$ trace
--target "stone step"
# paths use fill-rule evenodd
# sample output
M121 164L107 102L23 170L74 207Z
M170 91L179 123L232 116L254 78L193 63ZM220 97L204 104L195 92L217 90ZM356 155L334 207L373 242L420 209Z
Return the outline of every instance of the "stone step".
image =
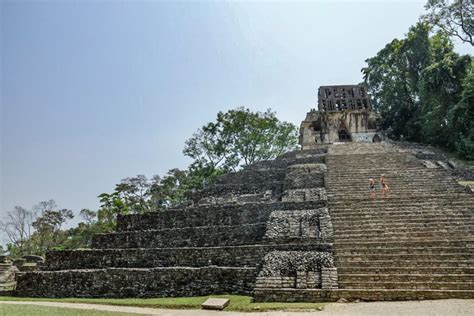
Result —
M357 178L354 176L366 175L375 179L379 177L383 174L388 178L392 177L405 176L418 176L422 175L428 177L440 177L440 180L444 180L447 176L449 179L449 174L445 170L439 169L428 169L422 166L420 167L409 167L401 165L388 166L384 168L379 168L363 167L361 168L357 167L350 169L344 168L341 166L334 166L330 164L326 164L328 170L325 177L332 178L338 178L342 177L353 178Z
M156 248L179 247L204 247L252 244L256 244L260 243L264 236L266 228L266 223L259 223L236 226L210 226L154 230L132 231L128 231L104 234L98 234L93 237L92 244L92 248L97 249L124 248Z
M433 214L425 216L410 213L408 214L399 213L401 214L393 214L389 216L385 216L375 217L368 214L353 214L345 216L343 215L331 216L332 220L333 226L338 227L339 223L347 224L348 220L356 225L355 222L362 222L374 220L381 221L395 221L399 222L405 220L406 220L408 224L411 220L432 219L437 219L441 221L447 221L451 220L454 222L459 221L472 222L472 216L460 215Z
M346 249L379 249L407 247L419 248L421 247L430 249L440 247L474 247L474 238L467 238L465 237L453 240L437 238L427 239L429 238L421 239L415 239L413 238L402 240L401 239L380 241L368 240L360 241L342 240L335 243L335 250L340 251Z
M398 192L426 192L426 190L431 190L434 192L444 189L449 190L456 193L460 190L464 190L464 187L454 182L450 183L439 183L433 184L428 181L424 183L420 182L416 183L399 181L393 181L395 182L388 183L390 190L395 190ZM327 183L325 187L328 193L333 194L340 192L348 193L355 192L359 192L363 190L369 190L368 182L363 181L353 182L354 183L341 181L342 182L335 182ZM376 183L375 188L380 191L380 184Z
M63 270L117 268L142 268L184 266L192 267L215 266L250 267L256 267L260 265L265 254L272 251L298 250L307 251L328 251L329 247L320 247L314 244L293 243L293 244L271 244L236 246L218 247L196 247L162 248L104 249L84 250L77 250L55 251L48 252L45 263L41 270L50 271Z
M445 231L443 230L452 231L456 231L458 230L474 232L474 221L471 223L466 225L462 225L455 223L450 224L446 225L432 225L420 224L412 225L408 224L396 226L389 223L383 226L382 225L374 226L364 226L360 225L349 227L334 227L334 231L336 235L342 235L342 236L356 232L372 235L374 235L397 232L422 231L426 230Z
M467 197L463 194L437 195L431 194L400 196L394 196L389 193L385 198L381 198L380 195L376 198L371 198L368 193L364 196L357 196L353 197L349 196L345 196L338 199L335 199L333 194L329 199L328 203L331 208L336 208L340 206L348 206L355 205L359 206L394 205L402 205L405 203L414 203L416 202L420 205L426 204L425 205L437 203L441 205L450 205L454 199L458 201L453 204L462 204L469 205L473 200L471 195Z
M422 207L408 206L392 207L387 205L376 208L369 208L360 209L355 206L352 210L344 209L332 208L330 214L335 217L339 216L348 215L348 216L355 215L371 216L375 218L380 217L392 215L405 214L409 215L409 214L422 216L439 215L453 216L460 215L464 216L472 214L474 218L474 212L471 211L473 210L470 206L442 207L443 206L437 207Z
M400 260L411 260L415 261L420 260L429 260L434 259L439 261L450 260L474 260L474 254L471 252L464 252L444 254L445 253L434 253L422 254L418 253L410 254L397 253L395 252L391 254L345 254L337 253L336 256L338 262L351 262L356 261L387 260L391 260L395 261Z
M453 194L465 192L465 188L462 186L455 183L449 184L434 184L436 185L416 183L418 184L393 183L389 184L390 192L395 192L401 196L405 194L422 193L431 192L436 193L445 191L447 193L453 193ZM332 183L326 185L326 190L329 195L341 195L350 196L356 194L369 192L369 188L367 184L358 182L360 183ZM376 192L380 192L382 190L378 184L375 187Z
M374 230L363 230L339 231L335 230L336 234L336 240L339 240L347 238L371 238L376 239L380 237L385 238L401 236L402 237L427 237L442 236L444 235L449 236L453 236L467 234L473 234L474 226L456 227L457 226L444 229L440 228L428 228L416 230L406 229L396 229Z
M474 210L474 207L468 203L462 202L450 205L442 204L417 204L412 204L394 203L388 202L384 204L380 203L379 204L375 203L371 205L361 205L355 204L352 206L343 205L333 206L330 203L329 207L331 214L336 214L340 213L342 214L349 213L366 212L370 212L375 215L382 211L413 211L417 212L430 211L442 211L446 212L463 211L467 210L471 211Z
M370 267L374 268L379 267L441 267L473 267L474 263L474 258L469 260L405 260L381 260L359 261L344 261L338 262L337 267L342 266L346 266L350 265L356 268Z
M403 185L393 185L389 184L389 193L394 197L402 198L406 196L408 197L416 194L425 195L432 195L436 194L438 195L461 194L465 192L465 187L455 184L451 185L453 186L443 185L428 186L426 185L412 186L401 184ZM368 196L370 192L367 184L346 184L326 185L326 191L329 197L330 196L340 197L344 199L349 199L354 197L359 197L363 198ZM375 188L375 193L381 193L381 188L377 185Z
M358 255L387 254L411 254L415 255L436 254L436 255L441 254L469 253L474 255L474 245L467 245L464 247L398 247L376 248L348 248L336 249L335 252L336 255Z
M185 208L175 208L168 210L156 212L151 212L143 214L134 214L117 217L117 231L124 231L154 229L169 228L179 228L205 226L234 226L262 222L266 222L271 211L278 210L310 209L319 208L325 206L325 201L313 201L309 202L301 202L291 203L287 202L271 203L252 203L240 204L218 205L196 206Z
M361 204L362 205L355 204L349 207L345 205L341 205L335 206L330 208L331 214L343 213L359 211L369 211L375 214L380 210L404 210L402 209L411 210L457 210L474 209L470 201L461 201L454 203L438 203L434 202L428 203L397 203L393 200L387 203L383 203Z
M409 179L404 179L398 178L396 179L391 179L390 181L386 181L390 188L397 188L398 190L406 188L407 190L414 191L428 189L432 189L434 190L442 188L455 189L462 188L464 187L454 181L439 182L434 179L426 179L413 182ZM348 191L363 188L369 188L369 183L368 179L361 177L357 179L341 179L335 180L325 179L325 185L326 189L330 192L335 190L339 190L344 189L344 191ZM375 181L375 188L378 189L380 188L380 183ZM432 182L437 181L434 183Z
M444 230L432 230L434 231L406 232L388 232L381 234L376 235L359 233L350 233L340 234L336 235L334 239L335 243L346 240L351 239L355 241L369 240L376 241L384 241L396 239L407 240L431 238L447 238L454 239L457 237L463 237L467 235L471 235L473 231L463 230Z
M405 222L408 223L412 220L431 219L436 219L442 222L460 223L464 223L468 224L472 223L473 217L469 215L464 215L461 213L454 213L450 214L442 213L422 213L404 212L400 212L386 213L385 214L373 215L366 213L352 213L345 215L337 215L332 216L332 221L335 227L339 227L340 224L348 224L344 219L348 219L352 221L352 227L357 229L357 225L366 223L372 221L393 221L398 223L403 222L403 217L407 217ZM357 224L353 222L357 220Z
M393 220L392 218L384 219L361 219L354 222L348 223L342 220L336 221L336 226L333 228L340 230L349 230L358 229L359 227L368 229L390 227L415 227L419 225L424 225L427 227L431 226L435 226L466 225L472 225L473 222L471 217L469 215L466 219L458 220L451 218L447 218L444 220L440 220L437 218L425 218L413 219L405 220L407 219Z
M445 169L441 167L437 168L429 168L425 167L422 163L408 164L401 163L397 162L389 163L385 163L385 161L383 165L374 165L377 163L371 162L367 164L361 164L359 167L359 161L355 167L353 161L352 164L333 163L330 159L326 159L327 173L330 175L344 175L353 174L368 173L372 173L376 176L380 176L382 174L378 172L392 172L395 174L405 174L411 172L420 172L428 174L448 174Z
M349 265L338 266L338 275L351 274L357 274L376 275L380 274L389 275L395 276L400 274L404 275L413 274L425 274L429 275L440 274L467 274L471 275L474 274L474 266L462 267L426 267L422 266L394 267L395 266L387 267L362 267Z
M8 282L4 283L0 283L0 292L12 291L15 288L16 282Z
M408 289L431 290L473 290L473 282L374 282L376 281L370 282L371 281L363 282L362 281L356 282L349 282L339 281L339 287L342 289L346 288L357 289Z
M338 273L338 277L339 281L343 283L347 282L351 283L366 282L382 282L389 283L393 282L397 283L402 282L432 283L443 282L474 282L474 274L344 274Z
M395 191L390 190L385 197L381 197L379 193L378 196L378 200L386 199L390 198L392 200L396 199L400 197L411 199L419 199L421 200L430 199L437 196L446 194L453 198L462 198L462 196L458 196L463 192L451 192L447 191L441 192L428 191L424 192L406 192L402 194ZM371 199L376 201L377 199L370 196L370 192L367 191L355 194L346 194L342 193L334 194L327 194L329 201L336 201L353 203L357 200L367 201Z
M351 209L346 206L340 207L330 207L329 209L331 214L335 216L337 215L354 214L360 214L362 213L371 214L375 216L383 212L400 212L423 213L425 212L450 214L455 213L467 215L474 215L472 206L468 205L461 205L461 204L449 206L441 205L407 205L388 204L384 205L364 206L358 206L354 205Z
M329 290L311 289L297 289L287 288L281 289L263 288L255 289L254 296L255 302L320 302L335 301L342 299L370 301L393 300L403 301L404 300L439 299L455 298L460 299L470 299L474 298L474 290L422 290L409 288L395 289L333 289Z
M385 179L387 182L398 181L412 183L421 183L432 180L438 180L437 183L453 183L455 179L444 172L435 172L416 169L402 170L398 169L388 170L380 170L378 172L371 169L369 170L349 171L341 170L340 173L336 173L329 171L325 174L326 183L333 183L349 181L355 183L367 183L370 178L374 179L374 183L379 183L381 174L384 174Z
M248 295L254 288L257 272L256 268L232 267L204 267L200 268L184 267L137 269L124 269L120 268L102 269L29 272L18 276L16 292L18 296L35 297L44 297L46 292L48 297L105 297L114 298L184 296L199 296L228 293Z
M328 202L331 207L350 206L354 205L361 206L388 205L386 204L399 205L459 205L457 204L471 205L474 200L474 195L470 194L454 194L450 195L433 195L429 198L421 199L419 197L391 196L390 195L384 198L379 198L375 199L368 197L356 198L352 199L348 198L339 200L332 200Z

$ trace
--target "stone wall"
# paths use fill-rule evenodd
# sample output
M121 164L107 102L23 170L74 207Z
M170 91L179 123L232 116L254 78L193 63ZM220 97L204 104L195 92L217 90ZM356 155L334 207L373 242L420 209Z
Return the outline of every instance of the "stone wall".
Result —
M373 142L376 134L382 141L383 135L378 131L377 126L379 125L380 117L376 112L369 110L346 110L344 111L330 112L312 111L308 112L306 117L300 126L300 143L304 149L309 149L313 148L319 144L328 144L341 141L339 138L339 133L342 129L350 136L352 141L357 142Z
M330 220L329 213L327 208L323 208L319 209L315 209L273 211L270 215L267 225L265 236L266 239L293 238L297 237L302 239L309 238L328 240L333 237L333 231L332 224Z
M259 223L236 226L186 227L188 228L137 231L123 232L104 234L98 234L93 237L92 244L92 248L102 248L106 249L113 248L150 248L173 247L205 247L248 244L251 243L255 244L260 243L264 235L266 227L266 223Z
M256 288L286 288L309 289L322 288L324 289L337 288L337 271L334 267L332 252L304 251L275 251L265 255L263 266L258 276L256 283Z
M52 251L47 254L47 260L41 269L47 271L80 269L105 268L133 268L140 267L144 268L174 266L182 266L197 267L210 266L233 267L260 267L262 260L267 253L274 251L286 251L290 250L311 251L331 251L331 245L320 245L316 243L291 243L287 244L271 244L249 245L226 247L217 247L195 248L197 247L175 248L105 249Z
M83 270L68 270L51 272L43 271L18 276L18 283L17 290L22 296L35 297L118 297L155 297L178 296L199 296L213 294L250 294L254 287L257 272L255 268L209 267L198 268L186 267L166 267L168 268L136 269L105 269Z
M293 201L273 203L248 203L244 205L235 204L217 205L202 205L180 209L172 209L165 211L119 216L117 219L117 231L179 228L205 226L236 226L246 224L266 222L270 213L275 210L315 209L327 206L327 201L316 199L310 199L303 201Z

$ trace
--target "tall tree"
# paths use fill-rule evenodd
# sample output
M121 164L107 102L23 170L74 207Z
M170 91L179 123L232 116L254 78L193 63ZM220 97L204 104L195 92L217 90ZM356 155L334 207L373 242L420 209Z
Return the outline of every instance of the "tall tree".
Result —
M472 56L467 55L461 56L454 51L454 45L446 33L439 31L431 36L431 26L424 21L411 28L406 37L402 39L396 39L391 42L374 57L367 59L367 67L363 68L364 78L373 97L376 109L380 111L384 120L383 124L391 138L422 142L443 147L460 152L467 158L472 147L471 138L472 131L470 122L467 118L471 117L473 105L470 89L472 79Z
M8 249L14 247L19 255L27 254L31 252L29 241L34 232L33 224L36 219L37 215L34 211L28 210L20 206L16 206L13 211L8 212L4 221L0 221L0 228L4 231L7 236L9 245L8 244Z
M218 113L216 121L208 123L200 129L185 143L184 154L194 159L194 165L211 169L221 169L227 171L234 171L261 160L271 159L297 147L297 129L293 124L279 121L274 112L270 110L263 112L253 112L248 109L240 108Z
M453 143L457 151L464 157L471 160L474 160L474 62L473 60L468 74L463 81L463 90L461 94L461 98L457 104L449 110L448 119L452 127L452 131L450 134L452 138L451 142Z
M62 209L58 210L54 200L40 202L40 203L36 208L41 212L34 222L33 225L35 232L32 237L32 238L37 249L35 249L36 254L44 254L48 250L59 245L63 242L65 237L61 229L63 224L74 217L73 212L68 209Z
M150 211L150 207L147 201L149 199L150 195L151 182L143 175L138 175L134 177L130 177L123 179L120 183L116 185L115 191L124 201L131 213L142 213Z
M462 56L454 52L454 45L444 33L438 33L430 38L430 64L423 69L419 83L421 108L419 120L420 132L420 140L427 143L448 148L454 151L455 147L455 141L453 136L457 134L458 125L451 121L449 115L449 111L460 101L463 88L463 81L467 74L471 63L471 57L466 55Z
M391 137L397 139L418 140L419 127L417 123L419 112L419 80L423 69L428 65L430 60L429 47L429 38L430 26L426 23L419 23L410 29L405 39L395 39L387 45L373 57L366 60L367 66L362 71L372 97L374 106L382 115L384 119L383 126Z
M450 36L454 36L462 41L470 44L474 47L474 0L428 0L427 4L424 7L430 12L424 16L424 19L433 25L438 27Z

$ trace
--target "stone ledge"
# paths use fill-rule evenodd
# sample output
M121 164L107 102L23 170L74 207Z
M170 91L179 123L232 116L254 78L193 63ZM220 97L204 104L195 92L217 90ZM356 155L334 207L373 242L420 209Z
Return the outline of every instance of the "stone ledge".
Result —
M257 288L254 292L254 298L255 302L323 302L336 301L340 299L372 301L391 300L395 301L402 300L444 299L456 298L461 299L474 299L474 290L426 290L400 289L380 290L376 289L372 290L358 289L349 290L345 289L326 290L310 289L285 289L263 288Z

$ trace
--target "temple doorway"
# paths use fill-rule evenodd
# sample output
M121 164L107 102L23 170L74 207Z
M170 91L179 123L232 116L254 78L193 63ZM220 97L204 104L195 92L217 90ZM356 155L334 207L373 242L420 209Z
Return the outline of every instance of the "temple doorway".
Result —
M344 142L348 142L352 141L350 134L348 133L346 129L340 129L338 133L339 137L339 141Z

